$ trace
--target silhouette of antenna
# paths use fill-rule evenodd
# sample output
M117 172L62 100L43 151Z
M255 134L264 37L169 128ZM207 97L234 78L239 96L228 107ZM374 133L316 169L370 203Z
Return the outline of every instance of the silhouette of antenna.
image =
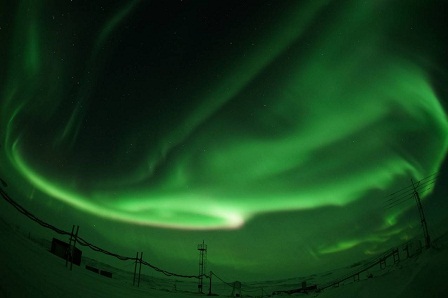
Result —
M411 179L411 185L407 186L389 195L386 204L387 204L386 209L393 208L414 198L416 202L425 241L426 248L429 248L431 246L430 237L425 216L421 202L419 191L427 191L433 188L433 186L436 182L437 178L439 177L439 173L435 173L424 178L419 181L415 182Z
M199 293L203 293L203 281L205 270L205 265L207 257L207 245L205 245L204 240L203 240L202 244L198 244L199 258L199 274L198 287Z
M417 205L421 221L421 223L425 240L426 248L430 248L430 237L424 213L419 194L417 190L418 187L420 182L417 182L415 185L413 180L411 178L411 182L413 187L414 192L414 196L416 200Z

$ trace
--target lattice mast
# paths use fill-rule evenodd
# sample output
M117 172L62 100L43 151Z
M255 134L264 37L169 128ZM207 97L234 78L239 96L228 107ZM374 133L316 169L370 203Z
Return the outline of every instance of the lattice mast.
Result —
M206 268L207 252L207 245L205 245L204 240L203 240L202 244L198 244L199 258L199 274L198 287L198 291L201 293L203 293L203 280L205 273Z
M419 213L424 236L425 240L425 244L426 248L429 248L431 244L429 232L427 226L425 215L423 209L418 191L417 190L417 186L418 188L420 182L414 183L415 182L411 179L412 184L414 192L414 197L415 197Z

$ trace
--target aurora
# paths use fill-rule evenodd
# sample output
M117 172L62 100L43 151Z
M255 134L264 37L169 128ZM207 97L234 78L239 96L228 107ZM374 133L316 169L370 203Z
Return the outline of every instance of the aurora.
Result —
M440 170L448 149L448 125L446 106L433 78L436 53L413 46L404 36L420 6L412 3L404 7L382 1L369 1L362 4L345 0L340 8L333 0L276 4L271 12L266 3L244 16L235 8L221 4L202 7L197 3L179 5L158 17L170 4L149 4L142 1L122 1L118 4L64 4L45 5L38 1L20 1L11 18L10 59L3 61L5 78L1 91L1 151L2 177L15 179L22 197L41 196L87 215L126 225L195 231L238 230L255 220L271 214L290 212L312 212L329 208L343 208L359 204L375 204L372 194L387 194L408 184L410 178L417 181ZM414 206L409 204L398 209L386 210L379 215L378 229L367 235L349 235L343 239L315 244L312 254L331 254L369 243L384 243L406 229L397 222ZM429 189L422 194L423 199L432 193Z

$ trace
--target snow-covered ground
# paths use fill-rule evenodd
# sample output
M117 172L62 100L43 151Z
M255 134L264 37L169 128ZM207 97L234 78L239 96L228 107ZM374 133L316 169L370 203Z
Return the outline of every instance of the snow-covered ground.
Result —
M114 268L91 259L84 258L81 266L74 266L71 272L65 265L65 260L55 256L49 252L49 241L34 241L10 226L4 221L0 219L0 297L158 297L199 297L207 295L197 293L197 281L149 276L149 268L145 268L139 287L133 286L133 262L127 264L126 270ZM432 248L410 258L401 257L399 262L395 264L391 260L383 270L377 265L360 275L359 282L351 278L336 287L331 287L319 292L310 292L307 297L448 297L448 233L436 239ZM270 297L274 291L282 291L300 288L302 280L307 280L307 285L322 285L357 269L356 265L307 277L273 281L242 283L242 297ZM212 293L221 296L230 296L233 288L213 276ZM113 278L108 278L87 270L84 265L93 266L113 273ZM209 291L209 279L204 279L205 293ZM296 293L291 296L307 295L302 293ZM277 296L290 296L284 292Z

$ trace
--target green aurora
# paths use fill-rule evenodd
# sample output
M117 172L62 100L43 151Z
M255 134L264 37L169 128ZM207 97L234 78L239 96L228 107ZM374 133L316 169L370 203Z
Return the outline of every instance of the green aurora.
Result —
M419 180L439 171L448 149L448 122L443 102L432 81L433 49L417 48L403 35L412 25L421 6L416 4L400 7L387 1L340 1L301 1L279 4L270 13L265 4L244 17L230 9L232 25L215 34L194 20L196 10L216 18L224 4L206 9L197 3L156 18L158 6L138 1L104 4L48 4L38 1L20 1L12 17L9 58L2 73L6 78L1 88L1 154L2 176L20 187L19 195L30 199L37 191L42 202L61 201L64 209L74 208L89 218L100 217L106 222L118 222L128 226L164 228L162 234L224 231L240 234L245 225L275 213L306 212L365 205L377 211L383 207L382 202L372 202L373 194L383 196L408 184L410 179ZM409 204L375 214L375 227L366 234L348 234L310 244L308 254L315 257L349 250L361 246L365 254L381 248L376 246L402 234L406 226L399 224L400 218L414 206ZM421 25L419 36L430 30ZM229 258L214 261L224 266ZM235 261L249 256L232 256ZM237 25L240 17L247 23ZM184 27L181 16L188 21ZM430 189L421 196L431 195Z

